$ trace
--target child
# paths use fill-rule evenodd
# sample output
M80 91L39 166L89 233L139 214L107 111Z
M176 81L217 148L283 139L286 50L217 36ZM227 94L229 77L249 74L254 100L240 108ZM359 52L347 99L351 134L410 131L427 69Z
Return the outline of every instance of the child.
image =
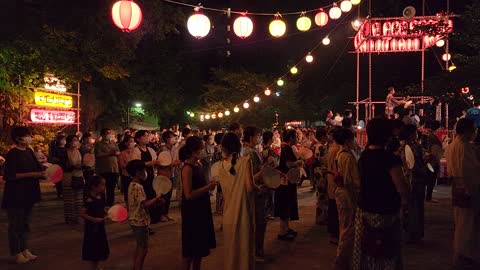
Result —
M126 169L128 174L133 178L128 189L128 202L129 216L128 220L136 239L137 244L134 256L134 270L139 270L143 269L144 261L148 251L148 245L150 218L147 208L157 202L163 202L163 200L160 196L147 201L144 189L141 183L147 179L147 175L145 162L138 160L133 160L128 162Z
M81 217L85 219L84 239L82 253L82 259L91 262L91 269L96 270L100 269L99 266L99 262L107 259L109 255L109 247L105 227L105 187L105 179L100 176L94 176L89 184L88 191L84 204L81 210Z

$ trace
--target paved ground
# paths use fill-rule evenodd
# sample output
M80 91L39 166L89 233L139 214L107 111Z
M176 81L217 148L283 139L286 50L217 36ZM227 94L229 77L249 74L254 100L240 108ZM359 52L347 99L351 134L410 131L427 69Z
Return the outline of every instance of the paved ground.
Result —
M17 269L40 270L53 269L64 269L75 270L86 269L86 265L80 259L83 233L81 226L73 227L63 224L62 201L56 200L52 188L43 184L44 201L38 204L34 209L31 240L30 245L33 252L39 256L38 261L17 267L8 255L7 236L7 224L4 210L0 214L0 269L4 270ZM314 225L314 196L309 187L305 187L299 190L299 199L301 220L292 225L299 233L297 240L290 243L280 242L275 239L279 224L277 220L271 222L268 227L266 243L266 252L271 261L265 264L257 265L257 269L263 270L276 269L329 269L335 254L335 246L328 244L325 226ZM404 251L405 269L441 270L450 268L451 254L451 242L453 233L452 214L447 187L437 187L434 197L440 200L440 204L426 204L426 237L422 244L405 246ZM180 269L181 261L181 241L179 217L179 209L172 209L172 215L178 222L174 222L152 225L156 233L151 239L151 247L145 265L145 269L156 269L169 270ZM105 269L118 270L131 269L131 259L135 244L127 223L113 223L107 225L107 230L111 251L110 259L103 265ZM204 262L204 269L222 270L223 240L222 233L218 232L217 237L217 247ZM215 222L217 225L220 217L215 217Z

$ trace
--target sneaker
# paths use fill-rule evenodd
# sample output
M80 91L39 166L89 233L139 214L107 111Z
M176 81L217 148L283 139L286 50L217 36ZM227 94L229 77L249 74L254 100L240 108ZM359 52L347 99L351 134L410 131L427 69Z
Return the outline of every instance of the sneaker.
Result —
M22 253L24 256L25 257L30 260L34 260L37 259L38 256L34 255L27 249L28 250L23 251Z
M167 216L164 217L168 220L166 221L174 221L176 220L171 217L167 215Z
M17 264L24 264L29 262L31 260L26 257L25 257L23 253L20 253L16 255L16 259L15 260Z

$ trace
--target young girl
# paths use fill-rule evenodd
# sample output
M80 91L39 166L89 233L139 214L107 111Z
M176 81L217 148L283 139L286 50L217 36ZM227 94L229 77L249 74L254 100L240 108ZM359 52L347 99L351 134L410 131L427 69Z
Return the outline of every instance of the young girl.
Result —
M99 262L107 259L109 255L109 247L105 227L105 195L104 197L106 186L105 179L97 175L92 178L88 188L89 191L85 199L85 203L81 210L81 215L85 220L84 239L82 253L82 259L91 262L91 269L95 270L99 269Z

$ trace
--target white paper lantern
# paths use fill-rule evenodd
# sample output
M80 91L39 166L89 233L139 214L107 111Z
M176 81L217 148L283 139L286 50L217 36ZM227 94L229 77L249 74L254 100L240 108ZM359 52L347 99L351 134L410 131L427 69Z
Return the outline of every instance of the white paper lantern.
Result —
M340 18L342 13L342 11L336 4L335 2L332 7L329 11L329 15L331 19L335 20Z
M347 12L349 12L352 8L352 4L349 0L345 0L341 2L340 7L342 11L346 13Z
M187 22L187 27L190 34L198 39L202 38L208 35L209 32L211 28L211 24L209 18L200 12L198 11L191 16L189 18Z
M243 39L248 37L252 34L253 30L253 23L251 19L245 15L242 15L235 20L233 24L234 33L239 37Z

